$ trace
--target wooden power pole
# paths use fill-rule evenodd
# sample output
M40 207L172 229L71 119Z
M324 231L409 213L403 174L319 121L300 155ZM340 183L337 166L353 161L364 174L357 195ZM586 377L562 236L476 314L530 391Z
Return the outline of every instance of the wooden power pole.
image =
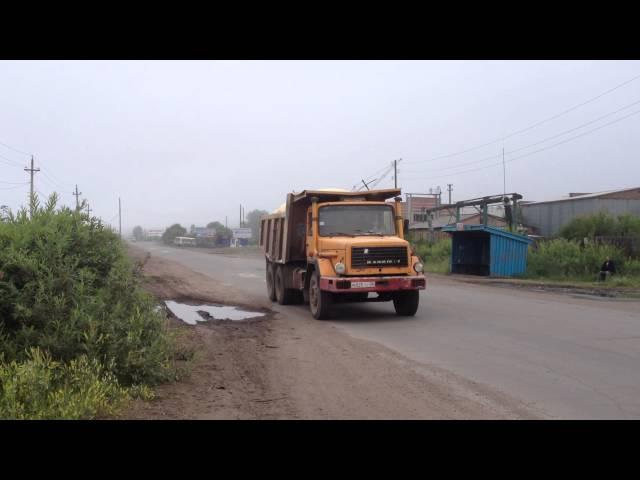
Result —
M30 218L33 214L34 200L34 173L40 171L40 168L34 169L34 160L33 155L31 157L30 168L24 168L24 170L30 172L30 202L29 200L30 208Z
M71 193L76 197L76 211L79 210L79 195L80 195L83 193L78 191L78 187L76 183L75 193Z

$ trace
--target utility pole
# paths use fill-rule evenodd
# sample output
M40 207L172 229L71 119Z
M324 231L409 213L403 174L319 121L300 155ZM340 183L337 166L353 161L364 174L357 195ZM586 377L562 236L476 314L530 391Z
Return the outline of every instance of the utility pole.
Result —
M451 204L452 200L451 194L453 189L453 184L447 184L448 196L448 203Z
M397 160L394 160L394 188L398 189L397 188Z
M225 228L228 228L227 217L226 215L225 218Z
M92 209L90 207L88 203L87 204L87 213L90 218L90 214Z
M242 225L242 206L240 203L239 218L239 226L241 229Z
M504 149L504 145L502 149L503 159L503 195L506 196L506 168L505 159L504 154L505 156Z
M78 192L78 187L76 183L76 185L75 192L71 193L76 197L76 211L79 210L79 195L83 194L81 193L83 192Z
M34 159L32 154L31 159L30 168L24 168L24 170L30 172L30 203L29 201L30 207L30 218L33 214L34 198L34 173L40 171L40 168L34 169Z
M122 239L122 230L121 213L121 200L119 196L119 233L120 239Z

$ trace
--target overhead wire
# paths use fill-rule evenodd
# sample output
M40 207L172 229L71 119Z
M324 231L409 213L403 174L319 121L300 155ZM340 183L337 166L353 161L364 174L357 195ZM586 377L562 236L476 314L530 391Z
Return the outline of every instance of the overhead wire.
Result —
M607 123L559 142L523 155L506 160L504 163L509 163L550 149L569 142L599 130L606 127L624 120L640 113L640 109L629 114ZM497 162L497 163L459 172L454 172L449 174L441 175L433 177L434 176L423 177L431 179L454 176L481 170L497 166L503 165L503 162ZM416 179L420 179L420 177L411 177Z
M5 143L0 141L0 145L1 145L18 153L23 154L28 156L32 156L34 154L23 151Z
M612 112L610 112L595 119L559 133L516 149L505 152L505 155L509 155L549 141L598 122L603 119L609 117L638 104L640 104L640 99ZM483 162L489 160L502 157L502 153L493 155L476 160L455 165L452 165L435 169L428 169L429 172L435 172L452 169ZM416 172L416 170L409 170L409 172ZM424 173L424 170L419 171Z
M640 78L640 74L598 95L551 116L545 119L535 123L529 126L503 136L495 140L488 142L460 151L444 155L438 156L425 160L410 162L404 162L407 164L412 164L428 162L445 158L449 158L471 152L487 146L502 142L507 139L530 130L550 121L560 117L583 106L588 104Z

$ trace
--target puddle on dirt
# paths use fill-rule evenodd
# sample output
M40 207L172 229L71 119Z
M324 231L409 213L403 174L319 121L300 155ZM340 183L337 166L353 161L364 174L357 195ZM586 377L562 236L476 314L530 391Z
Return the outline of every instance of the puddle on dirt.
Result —
M167 307L176 317L190 325L196 325L197 322L203 322L209 320L226 320L239 321L251 318L261 317L265 315L264 313L241 310L236 307L230 306L200 305L190 305L167 300L165 303Z

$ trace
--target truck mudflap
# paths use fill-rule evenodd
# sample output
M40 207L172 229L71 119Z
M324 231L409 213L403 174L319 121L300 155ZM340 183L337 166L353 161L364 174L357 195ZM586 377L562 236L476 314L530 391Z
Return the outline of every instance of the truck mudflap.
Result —
M320 278L320 290L338 293L361 292L382 292L406 290L418 290L426 288L426 277L421 274L416 276L399 276L377 277L330 277L324 276Z

